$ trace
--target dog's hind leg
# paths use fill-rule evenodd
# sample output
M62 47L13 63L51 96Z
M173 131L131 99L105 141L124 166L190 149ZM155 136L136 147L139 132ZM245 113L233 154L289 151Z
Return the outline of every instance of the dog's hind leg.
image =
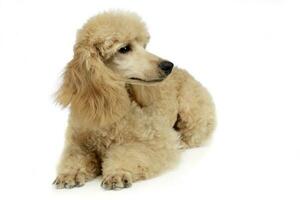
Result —
M203 87L195 80L191 76L187 75L188 78L186 80L183 84L179 93L179 98L178 96L179 104L179 109L177 122L174 126L175 130L179 132L181 136L181 148L189 148L196 147L200 146L203 142L207 140L213 131L215 126L216 121L215 116L215 110L213 102L211 97L207 90Z

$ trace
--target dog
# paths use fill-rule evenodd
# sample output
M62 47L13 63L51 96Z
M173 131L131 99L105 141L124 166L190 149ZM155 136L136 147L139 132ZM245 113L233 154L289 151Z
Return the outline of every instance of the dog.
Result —
M67 65L63 74L62 83L56 94L56 99L59 104L70 109L65 145L57 171L57 177L54 182L57 188L71 188L84 185L88 181L102 174L102 187L110 190L130 187L133 182L153 177L177 164L181 149L197 147L207 140L213 131L216 123L215 108L211 96L205 88L184 70L174 67L172 62L154 55L146 50L150 36L143 21L134 13L122 11L109 11L97 15L88 20L84 26L78 31L73 58Z

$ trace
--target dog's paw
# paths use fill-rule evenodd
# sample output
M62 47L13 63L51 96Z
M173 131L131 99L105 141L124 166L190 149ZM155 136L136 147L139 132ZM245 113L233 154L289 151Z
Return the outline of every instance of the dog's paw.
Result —
M104 189L111 190L116 190L124 188L127 188L131 186L132 184L132 177L131 173L122 171L120 172L119 172L107 175L103 177L103 180L101 185Z
M62 188L70 189L70 188L83 186L87 180L87 178L85 174L79 172L75 174L59 174L56 179L55 179L53 183L56 187L58 189L64 189Z

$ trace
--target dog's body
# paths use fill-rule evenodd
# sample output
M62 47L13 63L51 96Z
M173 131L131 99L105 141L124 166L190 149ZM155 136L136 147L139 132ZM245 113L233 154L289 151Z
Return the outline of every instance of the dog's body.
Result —
M70 105L71 110L66 138L65 148L58 169L58 176L55 182L58 188L68 188L80 185L102 173L103 177L102 186L108 189L124 188L130 186L133 181L141 180L154 176L176 163L179 153L179 148L198 147L212 132L215 125L215 117L214 108L211 97L205 89L186 72L177 68L172 70L173 64L145 51L143 47L147 44L149 37L143 23L133 14L114 12L99 15L91 19L78 34L77 43L74 49L74 58L67 66L64 76L64 81L57 95L58 102L64 106Z

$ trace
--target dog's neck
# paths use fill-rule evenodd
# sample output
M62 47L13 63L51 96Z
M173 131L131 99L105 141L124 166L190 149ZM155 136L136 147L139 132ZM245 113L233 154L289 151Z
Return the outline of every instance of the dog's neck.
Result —
M76 124L80 124L80 126L86 126L86 128L93 129L105 128L116 122L124 117L130 110L131 103L134 102L140 106L140 107L144 107L150 105L155 101L159 100L160 93L158 87L160 86L148 86L125 84L120 83L116 84L101 84L101 86L94 88L86 88L71 105L71 117Z
M136 94L134 93L133 86L130 84L126 84L125 87L127 91L128 95L129 98L131 102L135 102L139 105L141 106L139 102L138 102L136 98Z
M126 84L125 87L129 96L130 100L135 102L141 107L143 107L151 105L153 102L158 100L161 96L161 91L159 88L161 87L158 85L153 85L149 86L132 84Z

